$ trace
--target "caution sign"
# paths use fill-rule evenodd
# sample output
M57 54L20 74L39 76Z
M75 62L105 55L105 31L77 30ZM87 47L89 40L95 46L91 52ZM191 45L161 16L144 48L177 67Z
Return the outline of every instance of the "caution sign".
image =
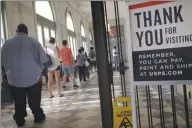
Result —
M129 97L118 97L120 98L116 98L113 103L114 119L114 128L133 128L132 121L132 113L131 102L131 98Z
M130 128L131 127L132 128L133 126L131 122L129 121L128 117L124 117L123 121L121 123L119 128Z

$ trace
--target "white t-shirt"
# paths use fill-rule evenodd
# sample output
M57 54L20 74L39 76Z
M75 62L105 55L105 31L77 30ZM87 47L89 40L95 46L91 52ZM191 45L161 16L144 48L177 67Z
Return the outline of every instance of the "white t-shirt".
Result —
M47 51L50 56L51 56L52 62L53 63L52 66L51 65L48 69L49 71L53 71L59 66L60 66L59 58L58 53L59 52L57 48L57 47L51 44L47 46Z
M96 61L96 55L92 58L89 59L92 61ZM94 52L93 50L94 54L96 53ZM91 51L90 50L90 52L91 52Z
M116 51L116 49L113 49L113 55L114 57L117 56Z

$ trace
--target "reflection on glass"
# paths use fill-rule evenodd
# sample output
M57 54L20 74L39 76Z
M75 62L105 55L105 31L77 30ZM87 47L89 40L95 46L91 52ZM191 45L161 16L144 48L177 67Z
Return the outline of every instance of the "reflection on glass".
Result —
M45 41L45 45L47 45L49 41L50 35L49 36L49 31L48 27L44 27L44 35Z
M38 40L41 44L43 47L43 40L42 31L42 27L39 25L37 25L38 38Z

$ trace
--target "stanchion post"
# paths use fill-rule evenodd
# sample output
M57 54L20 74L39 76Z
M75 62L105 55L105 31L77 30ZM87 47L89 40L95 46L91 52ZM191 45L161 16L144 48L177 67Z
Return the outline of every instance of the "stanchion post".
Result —
M190 128L189 115L188 111L189 109L188 108L188 104L187 91L186 85L183 85L184 101L185 109L185 116L186 124L186 128Z
M113 128L113 112L112 103L111 86L111 82L109 76L110 76L109 69L108 55L107 48L107 42L106 31L104 13L104 8L103 1L91 1L92 16L93 22L94 37L95 41L97 63L98 69L98 78L99 86L100 100L101 110L102 124L103 128Z

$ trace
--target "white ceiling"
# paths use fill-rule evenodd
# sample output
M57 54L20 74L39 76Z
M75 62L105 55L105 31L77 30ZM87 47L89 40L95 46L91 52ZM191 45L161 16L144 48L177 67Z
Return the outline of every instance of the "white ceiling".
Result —
M91 5L91 1L84 1L81 0L77 1L71 1L69 2L73 7L74 8L78 10L79 10L86 20L87 19L90 23L92 22ZM135 4L148 1L150 0L129 0L128 2L124 1L118 1L119 13L119 17L123 19L126 17L128 9L128 4L131 5L131 4ZM108 20L112 20L115 19L114 1L110 0L108 1L106 1L106 5L107 9Z
M71 2L69 3L73 5L71 6L76 6L79 11L85 14L89 21L92 21L91 6L91 2L89 1L73 1L75 2ZM115 14L114 5L114 1L107 1L106 3L107 9L108 19L115 19ZM121 1L117 2L119 3L119 14L120 18L124 18L126 14L124 10L127 8L127 5L125 1Z

